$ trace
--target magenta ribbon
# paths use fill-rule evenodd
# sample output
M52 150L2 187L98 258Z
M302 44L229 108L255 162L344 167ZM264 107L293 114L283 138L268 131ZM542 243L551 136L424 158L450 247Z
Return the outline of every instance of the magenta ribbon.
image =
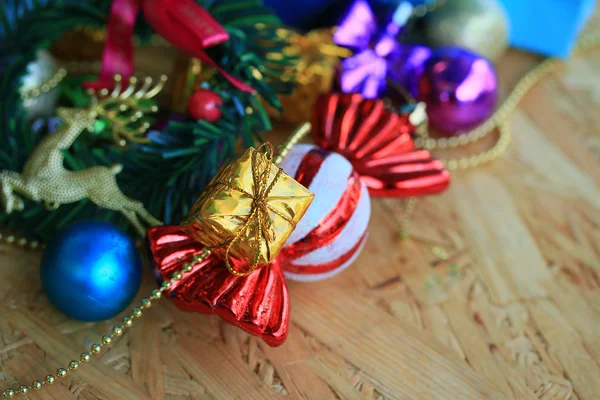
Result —
M240 90L251 93L256 92L253 88L224 71L221 67L203 51L207 48L229 40L229 34L207 11L192 0L113 0L108 21L106 39L102 57L102 65L97 82L85 82L84 87L96 89L112 88L114 84L114 75L119 74L126 80L134 74L134 52L133 41L134 25L138 12L142 9L145 17L155 31L161 35L175 47L189 55L197 58L207 65L215 68L235 87Z

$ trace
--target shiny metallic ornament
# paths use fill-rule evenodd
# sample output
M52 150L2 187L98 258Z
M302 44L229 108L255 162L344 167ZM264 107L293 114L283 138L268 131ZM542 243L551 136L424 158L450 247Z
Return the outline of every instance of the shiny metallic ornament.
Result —
M38 50L36 54L36 59L28 64L26 68L27 72L23 77L21 86L19 90L21 95L23 108L25 109L28 119L47 118L53 115L58 98L59 93L56 87L66 74L65 69L59 69L55 60L51 54L45 50Z
M216 93L207 89L198 89L189 97L187 110L191 117L197 120L205 121L213 123L219 120L222 114L220 107L223 105L222 98Z
M248 275L257 268L273 261L313 200L314 195L273 163L273 147L267 142L255 149L250 147L240 157L222 166L202 193L181 225L183 229L225 261L225 265L232 274L239 276ZM241 269L233 267L231 260L237 260L243 265Z
M384 101L379 99L366 99L358 94L346 94L335 93L320 96L315 107L313 134L316 144L325 149L339 153L349 160L360 176L361 180L368 188L372 197L394 197L405 198L436 194L445 190L450 182L449 174L440 161L433 158L427 150L416 148L413 136L421 120L422 106L417 108L411 113L399 114L388 109Z
M462 47L473 51L495 62L505 51L507 47L509 27L506 13L502 5L496 0L448 0L444 6L440 7L432 13L426 16L424 23L425 25L423 35L428 45L432 47L445 46L451 46Z
M179 308L185 311L217 315L229 323L263 339L270 346L279 346L284 342L288 333L290 314L290 307L288 289L278 259L271 263L260 268L245 276L237 276L230 273L227 269L224 261L213 254L202 261L201 257L205 250L205 246L191 237L179 227L174 225L150 228L147 235L147 242L154 273L160 284L167 281L185 265L191 265L192 269L179 280L173 281L165 293Z
M57 309L72 318L87 321L100 321L113 317L128 307L135 296L141 284L141 258L133 240L123 231L115 226L105 222L85 221L76 223L59 232L55 237L48 242L41 261L41 279L44 290L50 301Z
M288 45L284 51L287 54L298 56L298 64L289 72L289 76L284 76L285 80L295 79L296 85L292 93L288 94L280 94L278 97L284 110L282 114L267 104L267 111L273 116L297 124L310 120L314 104L319 94L331 91L333 87L337 68L340 62L340 58L345 58L352 55L351 51L342 47L335 45L333 41L333 30L328 28L313 30L303 35L284 28L278 28L277 32L278 36L287 41Z
M396 100L401 104L406 102L406 98L402 96L403 93L398 91L399 87L413 96L418 92L418 79L423 74L425 62L431 57L432 49L426 46L415 44L403 44L395 55L390 59L388 75L387 88L384 92L384 96ZM402 97L397 99L398 94Z
M417 92L412 94L417 100L426 104L430 126L443 132L448 135L456 135L474 128L491 116L495 108L498 92L498 84L496 72L492 64L486 59L470 51L458 48L444 47L435 50L425 63L422 74L417 78Z

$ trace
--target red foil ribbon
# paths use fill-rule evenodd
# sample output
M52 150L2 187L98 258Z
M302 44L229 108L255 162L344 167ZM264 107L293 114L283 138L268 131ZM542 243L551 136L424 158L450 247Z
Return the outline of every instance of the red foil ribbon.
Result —
M174 281L166 294L181 310L217 315L229 323L239 327L249 333L262 338L270 346L280 346L287 338L290 316L290 308L288 290L278 259L244 277L235 276L227 270L223 261L213 255L200 262L194 262L194 258L203 252L204 246L192 238L179 227L174 225L150 228L147 234L147 242L154 273L159 283L166 279L170 279L174 272L180 271L186 263L193 265L192 271L184 274L181 280Z
M175 47L189 55L198 58L204 63L215 68L235 87L240 90L252 93L255 90L237 78L230 75L203 51L207 48L229 40L229 34L207 11L192 0L113 0L107 28L107 34L102 59L102 65L98 81L85 83L85 87L95 89L110 88L114 85L113 76L119 73L125 80L132 76L134 69L133 33L135 21L140 8L153 29L167 40Z
M314 113L313 134L316 144L324 148L340 153L350 161L373 196L397 197L406 198L440 193L446 189L450 182L450 175L439 160L434 159L428 151L416 148L413 137L416 128L409 121L409 115L400 115L387 110L382 100L368 100L357 94L346 94L334 93L321 95L315 104Z

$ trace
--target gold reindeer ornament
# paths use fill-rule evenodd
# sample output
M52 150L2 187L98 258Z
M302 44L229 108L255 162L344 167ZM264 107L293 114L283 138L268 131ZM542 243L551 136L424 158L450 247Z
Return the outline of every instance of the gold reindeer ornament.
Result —
M17 211L22 211L24 207L23 197L45 204L48 209L53 210L64 204L73 203L86 198L101 207L122 213L141 235L145 235L145 228L139 219L151 226L160 225L160 221L153 217L144 207L142 203L126 196L122 193L116 181L116 176L124 168L119 163L110 167L96 166L80 171L73 171L65 169L63 151L67 150L85 129L92 131L97 120L101 118L110 121L114 140L120 145L124 145L127 141L144 141L143 134L149 127L147 123L140 124L140 119L148 112L158 111L155 106L142 106L143 102L157 95L164 86L166 79L164 75L154 86L151 78L146 78L139 89L135 78L129 79L129 85L123 90L120 77L116 76L115 87L112 91L89 92L92 96L92 104L88 109L74 108L58 108L57 113L64 123L58 131L43 138L29 157L21 173L10 171L0 171L0 184L2 205L7 214Z

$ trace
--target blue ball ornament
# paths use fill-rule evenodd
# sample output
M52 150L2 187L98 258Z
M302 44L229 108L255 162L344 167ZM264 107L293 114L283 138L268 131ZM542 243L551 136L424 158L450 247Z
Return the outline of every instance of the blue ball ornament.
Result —
M41 267L41 279L43 287L51 303L59 310L71 318L87 321L99 321L108 319L118 314L131 304L140 286L142 278L142 264L140 255L133 240L122 230L109 223L94 221L85 221L73 224L64 229L48 242L42 258Z

